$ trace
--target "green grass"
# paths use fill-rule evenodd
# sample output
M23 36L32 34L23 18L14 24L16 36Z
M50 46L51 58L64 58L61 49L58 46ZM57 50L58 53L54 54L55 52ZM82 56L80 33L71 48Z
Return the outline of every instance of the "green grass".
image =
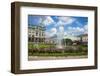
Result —
M88 54L84 52L80 52L78 53L29 53L29 56L79 56L86 55Z
M55 47L55 45L51 44L45 44L41 43L37 45L37 44L28 43L28 49L39 48L40 49L44 48L48 48Z
M60 51L60 52L55 50L53 51L51 50L47 51L49 50L45 51L44 52L43 48L55 48L55 45L53 44L44 44L42 43L38 44L38 47L37 46L36 44L30 43L28 45L28 51L29 49L28 55L31 56L78 56L87 55L88 53L87 46L81 45L73 46L75 47L79 46L79 49L76 51L71 50L73 49L66 51L66 48L64 51ZM36 48L38 48L40 49L40 51L38 50L31 50ZM72 46L71 44L70 46ZM84 49L85 49L85 50L84 51Z

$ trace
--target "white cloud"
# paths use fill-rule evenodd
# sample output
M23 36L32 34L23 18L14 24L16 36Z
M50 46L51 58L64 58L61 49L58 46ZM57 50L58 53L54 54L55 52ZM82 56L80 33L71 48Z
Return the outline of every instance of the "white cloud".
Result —
M84 28L84 34L87 34L88 32L88 25L86 25L82 28Z
M64 31L64 27L62 26L60 26L59 29L59 31L63 32Z
M44 25L48 25L53 23L55 21L49 16L45 16L45 18L43 22Z
M79 27L76 27L76 31L79 32L84 32L84 29Z
M66 31L68 35L74 35L72 36L77 35L84 34L85 30L84 28L80 27L68 27L68 30Z
M82 28L83 25L76 20L75 18L71 17L61 17L57 18L60 20L56 23L50 16L45 16L44 20L43 24L44 22L44 26L45 25L55 24L55 26L62 26L73 23L75 20L76 22L80 27L76 26L78 27L73 27L69 26L68 29L64 31L64 28L63 27L59 27L59 29L56 27L52 28L47 32L46 33L47 38L48 37L55 36L53 35L57 34L58 31L61 30L64 32L64 35L69 35L73 36L77 35L84 34L88 33L88 25L84 25L84 28L83 26Z
M77 25L79 26L83 26L80 22L76 20Z
M65 25L63 26L73 23L75 20L75 18L69 17L58 17L59 21L55 24L56 27L61 25Z
M84 28L86 30L88 30L88 25L85 25Z
M57 35L57 29L55 28L51 28L50 31L46 31L46 33L45 31L46 37L51 37L55 35L56 33Z
M59 17L59 21L60 19L63 23L64 21L64 24L70 24L74 22L75 20L75 18L69 17Z
M45 18L43 18L43 23L46 27L46 25L54 24L55 26L66 25L73 23L76 19L71 17L58 17L59 21L57 23L49 16L45 16ZM40 21L42 21L41 18Z
M52 33L56 34L57 33L57 29L56 28L52 28L51 30L51 34Z
M66 32L64 32L64 36L67 36L69 34Z
M84 28L78 27L68 27L69 32L70 31L77 32L84 32Z

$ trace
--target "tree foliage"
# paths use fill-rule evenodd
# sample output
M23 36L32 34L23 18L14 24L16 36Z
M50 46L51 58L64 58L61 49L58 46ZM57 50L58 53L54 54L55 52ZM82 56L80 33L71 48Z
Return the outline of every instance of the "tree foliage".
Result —
M66 45L72 45L73 41L72 43L72 40L67 38L66 40L65 38Z

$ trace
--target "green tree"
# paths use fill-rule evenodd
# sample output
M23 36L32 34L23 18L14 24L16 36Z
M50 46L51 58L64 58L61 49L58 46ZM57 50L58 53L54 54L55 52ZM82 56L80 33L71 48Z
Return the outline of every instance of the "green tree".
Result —
M67 38L66 40L65 38L66 45L72 45L73 41L72 43L72 40Z

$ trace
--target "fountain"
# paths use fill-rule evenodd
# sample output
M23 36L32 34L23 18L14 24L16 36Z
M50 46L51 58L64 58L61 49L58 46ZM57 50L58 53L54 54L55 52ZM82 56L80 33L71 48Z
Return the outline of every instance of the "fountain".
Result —
M60 49L63 49L64 47L63 39L64 37L64 26L62 25L60 25L58 30L57 37L57 43L56 47Z

